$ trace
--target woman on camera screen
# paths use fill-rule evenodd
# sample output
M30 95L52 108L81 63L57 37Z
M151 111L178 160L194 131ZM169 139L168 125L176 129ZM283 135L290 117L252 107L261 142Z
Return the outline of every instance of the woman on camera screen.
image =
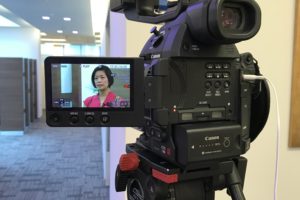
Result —
M84 105L87 107L102 107L106 108L115 107L123 107L125 106L121 106L124 104L123 99L118 96L113 92L111 91L111 87L114 83L114 79L113 75L111 71L108 67L104 65L100 65L95 68L92 74L91 78L92 84L98 91L98 93L92 96L87 97L84 101Z

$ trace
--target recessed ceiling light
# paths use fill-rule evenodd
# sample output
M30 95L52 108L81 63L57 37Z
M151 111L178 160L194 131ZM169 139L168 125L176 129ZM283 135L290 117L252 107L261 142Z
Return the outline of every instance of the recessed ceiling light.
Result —
M44 32L41 32L40 35L42 36L46 36L48 35Z
M57 33L63 33L63 30L57 30Z
M42 19L45 20L50 20L50 17L48 16L42 16Z
M95 43L101 43L101 40L95 40Z
M4 17L0 15L0 27L19 27L19 25Z
M62 39L50 38L42 38L41 41L50 42L66 42L66 39Z
M64 19L63 17L64 21L71 21L71 18L69 17L64 17Z
M78 31L75 30L71 32L74 34L78 34Z

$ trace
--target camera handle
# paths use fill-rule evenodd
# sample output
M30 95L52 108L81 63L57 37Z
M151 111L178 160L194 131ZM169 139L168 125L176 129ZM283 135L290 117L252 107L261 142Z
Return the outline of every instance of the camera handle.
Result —
M182 169L158 157L151 152L138 146L137 144L127 144L127 154L122 155L116 171L115 186L117 192L124 191L127 189L127 193L128 199L145 200L215 200L215 195L214 194L216 190L221 190L227 188L228 194L231 196L232 200L246 200L242 190L246 170L247 160L242 157L238 157L231 159L226 159L222 161L216 161L205 163L198 163L188 169Z

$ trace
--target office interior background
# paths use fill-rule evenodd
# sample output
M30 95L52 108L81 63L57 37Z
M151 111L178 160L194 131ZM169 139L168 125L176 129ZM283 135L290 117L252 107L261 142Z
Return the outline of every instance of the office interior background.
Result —
M37 61L37 116L42 118L45 99L43 61L46 56L51 55L96 56L117 56L134 57L138 56L143 46L150 35L149 30L153 25L139 23L126 20L122 14L108 12L109 1L94 0L94 6L90 6L89 1L81 0L72 1L68 0L62 1L56 0L51 1L56 9L65 9L66 13L71 12L73 7L81 3L86 4L88 8L96 8L96 13L102 13L94 21L98 28L90 31L93 42L85 38L86 43L81 43L77 41L48 43L42 40L48 37L40 34L44 32L26 21L25 17L19 16L7 7L13 3L24 4L24 9L36 6L31 12L39 13L38 1L34 0L24 2L16 0L0 0L0 15L8 18L17 24L23 24L18 27L0 26L0 57L13 57L32 58ZM242 42L237 45L240 52L251 52L258 61L262 73L272 81L276 87L278 92L281 123L281 134L278 187L278 200L298 200L300 196L298 179L300 179L300 149L288 147L290 117L292 72L296 5L296 0L287 1L281 0L268 1L262 0L256 0L262 9L262 25L258 34L250 40ZM247 199L273 199L275 164L276 138L276 112L273 92L270 115L267 125L255 141L251 144L251 148L245 155L248 159L248 163L244 188L244 192ZM99 135L101 131L101 144L103 164L103 177L106 185L110 185L107 199L125 199L125 193L115 193L114 188L114 171L120 154L124 152L126 142L134 142L139 133L131 128L99 128ZM224 190L216 193L216 198L221 200L230 199ZM0 135L0 141L7 137L16 138L15 133L6 132ZM21 140L26 136L30 137L31 133L25 130L23 134L18 132L17 140ZM0 187L0 199L5 199L5 190ZM100 41L96 41L94 32L100 32ZM47 17L47 13L36 16L40 20L44 14ZM55 31L65 28L61 24ZM14 146L16 155L18 154L18 146ZM80 36L81 29L74 29ZM56 38L64 38L58 35L53 33ZM0 115L5 117L5 113L0 111ZM0 163L0 171L5 163ZM6 152L1 152L0 156L4 156ZM83 195L77 198L84 199ZM68 6L64 7L64 1ZM88 22L92 28L92 22ZM71 141L73 135L69 135ZM1 186L1 172L0 174L0 184Z

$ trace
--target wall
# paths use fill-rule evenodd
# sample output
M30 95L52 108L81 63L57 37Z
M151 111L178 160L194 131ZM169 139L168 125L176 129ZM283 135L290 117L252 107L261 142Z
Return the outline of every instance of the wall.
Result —
M110 40L109 48L110 52L109 56L114 57L138 57L141 50L145 42L150 35L150 28L154 25L147 25L140 23L132 22L125 19L124 15L117 13L110 13L110 30L107 36ZM134 142L140 133L132 128L111 128L110 133L110 195L110 199L117 199L119 200L126 199L126 195L124 192L120 193L115 192L114 184L115 170L119 160L121 154L125 153L125 144Z
M292 59L293 51L294 18L295 0L288 1L280 0L276 0L271 2L263 0L257 0L262 10L262 26L258 35L249 41L241 42L238 46L241 53L246 52L251 52L258 61L262 73L270 79L274 84L278 92L281 121L281 135L279 171L278 200L298 200L300 196L298 179L300 181L300 175L299 171L300 167L300 153L299 149L292 149L288 148L288 136L290 108L291 82ZM246 198L250 200L255 199L273 199L273 193L275 166L276 136L276 117L274 95L272 91L272 102L271 113L267 125L255 141L251 144L251 148L245 156L248 158L248 164L244 189ZM149 31L152 26L134 22L126 21L126 39L127 43L126 48L126 56L137 56L146 40L150 36ZM128 128L126 131L126 142L134 142L138 133ZM217 192L216 200L230 200L225 191ZM110 167L114 170L113 166Z
M262 10L262 26L258 35L249 41L244 42L238 45L241 52L251 51L257 59L261 68L261 72L273 82L278 92L281 122L281 137L280 154L279 171L278 200L297 200L300 196L298 179L300 179L300 175L299 171L300 167L300 153L299 149L292 149L288 148L289 121L290 111L291 79L293 48L294 22L295 0L288 1L278 0L270 2L263 0L259 0L258 2ZM276 124L274 96L272 92L272 104L271 115L266 127L257 139L252 143L250 151L246 155L249 161L246 178L245 188L245 192L247 199L271 199L273 194L274 175L275 153Z
M38 97L37 101L38 109L38 117L42 116L42 90L41 83L44 76L40 63L40 30L33 28L6 28L0 27L0 57L17 57L32 58L37 60L37 87Z
M115 171L119 161L120 156L125 152L125 128L110 128L110 159L109 163L110 169L110 187L109 192L110 200L125 200L125 193L121 192L117 193L115 190ZM109 38L109 57L126 57L126 22L124 16L118 13L110 13L110 28L109 35L106 36Z

